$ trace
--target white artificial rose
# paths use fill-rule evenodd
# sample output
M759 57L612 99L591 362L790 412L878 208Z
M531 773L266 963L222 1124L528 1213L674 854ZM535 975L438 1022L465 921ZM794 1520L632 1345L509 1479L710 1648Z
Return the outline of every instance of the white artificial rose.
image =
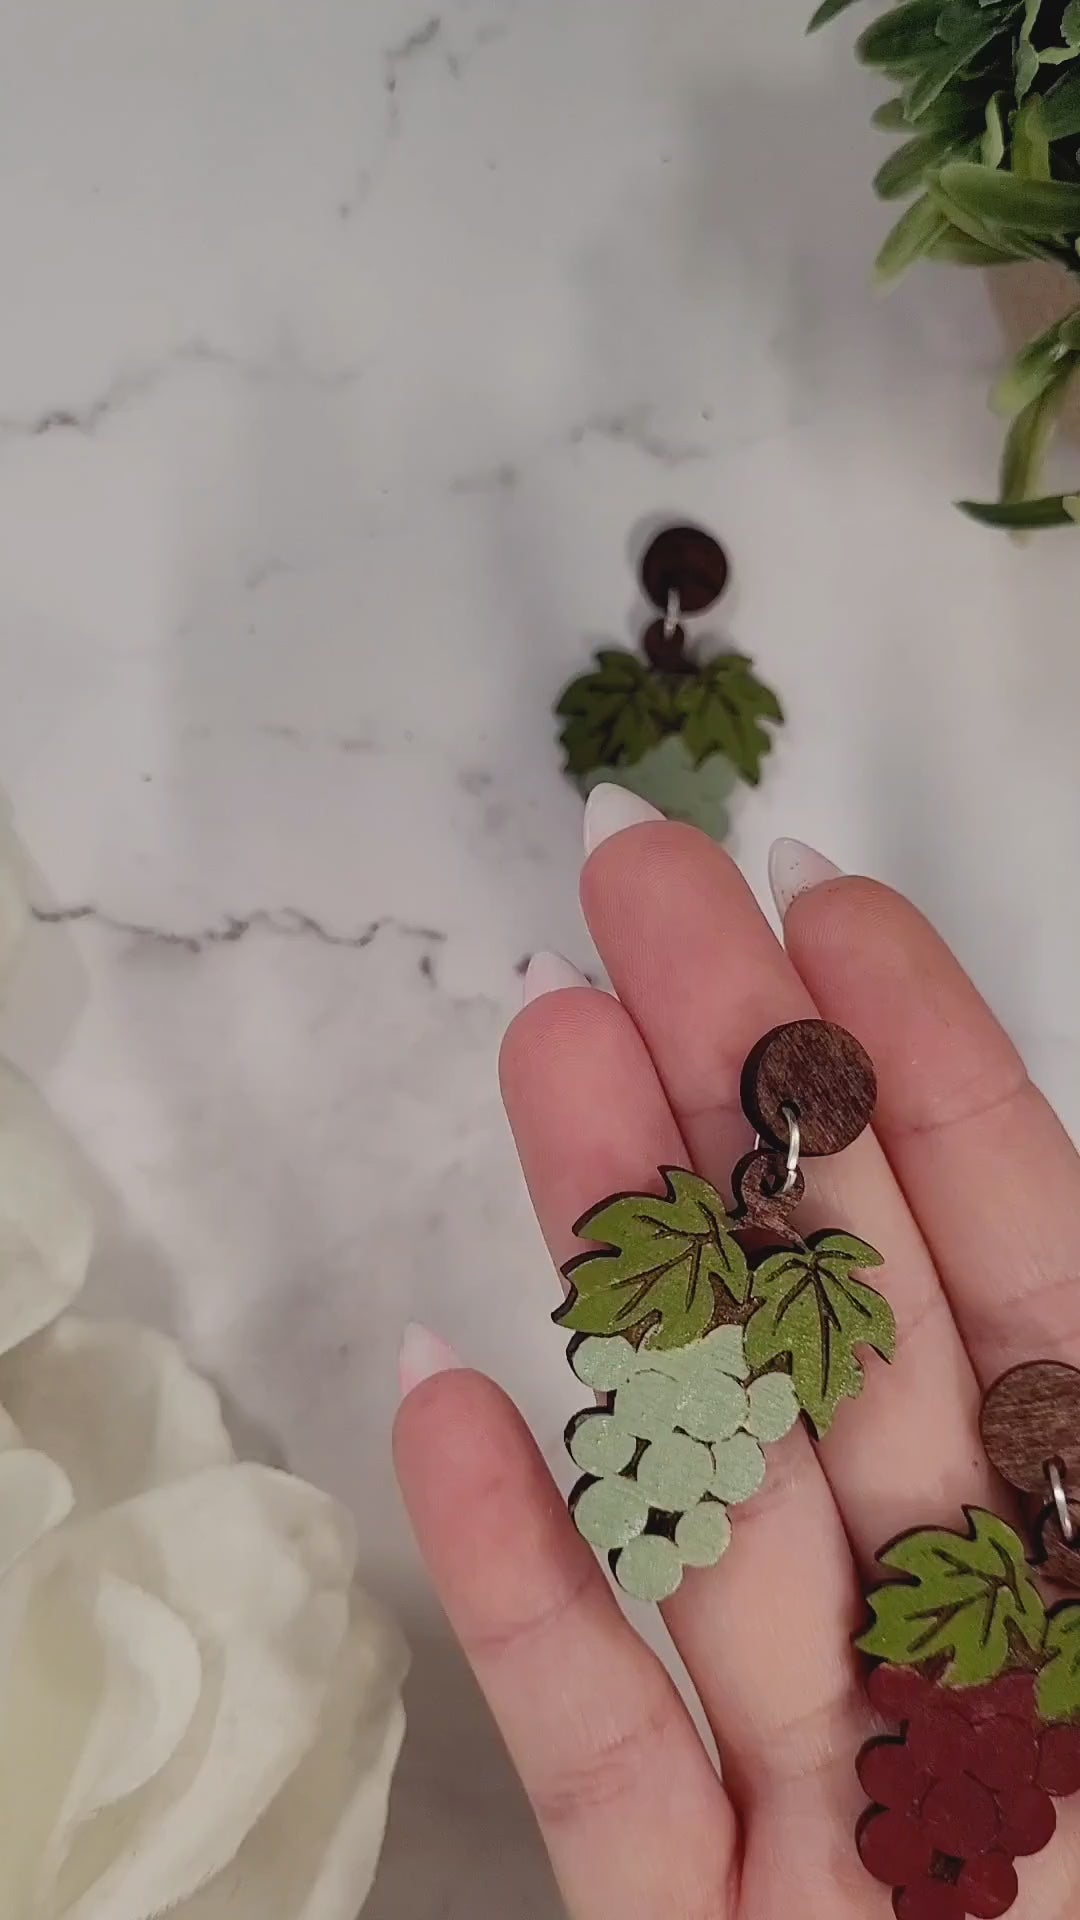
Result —
M394 1628L353 1583L356 1548L352 1519L337 1503L288 1474L236 1461L214 1393L164 1336L128 1324L91 1322L65 1311L84 1278L92 1233L76 1170L41 1101L12 1069L0 1065L0 1916L13 1920L354 1920L371 1884L383 1835L390 1780L402 1737L403 1646ZM0 901L12 897L9 877L0 871Z

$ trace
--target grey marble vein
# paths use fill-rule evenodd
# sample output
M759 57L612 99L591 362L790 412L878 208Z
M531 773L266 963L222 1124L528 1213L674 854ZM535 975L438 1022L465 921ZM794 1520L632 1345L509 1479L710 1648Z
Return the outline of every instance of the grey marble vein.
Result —
M710 458L716 449L704 440L681 439L658 430L654 423L655 409L641 404L618 409L599 411L573 427L567 437L571 445L577 446L594 437L629 445L647 457L669 466L698 462ZM702 418L706 422L710 416L703 409Z
M244 915L226 915L220 922L195 930L165 928L112 915L91 903L49 908L33 906L33 918L45 927L88 921L110 932L141 941L176 948L194 955L216 946L236 944L257 929L285 938L307 938L329 946L363 951L385 932L394 932L424 945L428 952L421 956L420 971L431 985L435 980L433 950L444 944L448 935L442 930L406 922L394 916L383 916L350 933L329 928L312 915L292 907L258 908Z
M67 403L23 416L0 416L0 437L39 438L55 432L75 432L92 438L100 426L148 397L186 367L201 366L224 369L252 385L297 384L332 393L349 388L361 377L364 370L359 364L322 367L289 350L273 357L250 357L197 337L184 342L160 359L121 368L99 393L81 401Z

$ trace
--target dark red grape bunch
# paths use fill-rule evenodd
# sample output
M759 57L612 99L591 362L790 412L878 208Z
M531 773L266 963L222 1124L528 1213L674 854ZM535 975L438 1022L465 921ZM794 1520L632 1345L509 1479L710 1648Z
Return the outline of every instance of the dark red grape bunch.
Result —
M893 1888L897 1920L998 1920L1013 1905L1019 1889L1014 1859L1041 1851L1056 1831L1054 1799L1080 1790L1080 1725L1047 1725L1036 1715L1034 1674L1011 1671L980 1687L954 1690L935 1683L913 1669L880 1664L869 1677L868 1694L879 1714L902 1727L900 1737L873 1740L862 1750L857 1775L872 1802L857 1832L860 1857L871 1875Z

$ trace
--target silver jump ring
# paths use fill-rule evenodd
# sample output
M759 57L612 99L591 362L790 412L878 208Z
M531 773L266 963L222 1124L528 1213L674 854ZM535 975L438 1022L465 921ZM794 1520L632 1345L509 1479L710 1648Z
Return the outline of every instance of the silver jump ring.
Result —
M680 595L675 587L668 588L667 603L664 618L663 632L665 640L671 640L677 632L681 611Z
M780 1109L788 1122L789 1136L786 1154L785 1179L779 1190L779 1197L783 1197L791 1193L795 1186L800 1155L801 1137L797 1110L791 1103L783 1102ZM756 1155L762 1144L762 1135L757 1131L754 1137L753 1150Z
M797 1109L788 1103L782 1103L781 1110L788 1122L789 1136L786 1159L786 1169L785 1180L781 1191L784 1196L792 1191L796 1182L800 1154L801 1136Z
M1055 1506L1059 1527L1066 1544L1072 1546L1076 1535L1076 1530L1069 1507L1061 1472L1056 1459L1046 1463L1046 1473Z

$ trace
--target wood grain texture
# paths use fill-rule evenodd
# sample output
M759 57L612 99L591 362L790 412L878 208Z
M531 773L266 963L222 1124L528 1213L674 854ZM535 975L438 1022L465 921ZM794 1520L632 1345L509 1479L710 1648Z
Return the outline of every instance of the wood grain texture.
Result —
M756 1151L739 1160L733 1172L732 1183L737 1211L733 1221L737 1229L753 1227L782 1238L785 1242L798 1237L791 1225L791 1216L805 1195L805 1180L800 1168L796 1170L795 1181L789 1193L780 1191L786 1174L784 1160L771 1152Z
M982 1441L990 1461L1006 1481L1019 1490L1048 1497L1047 1462L1058 1461L1068 1489L1080 1490L1080 1371L1061 1362L1037 1361L1016 1366L991 1385L981 1405L980 1426Z
M778 1150L786 1149L790 1127L783 1110L786 1104L797 1111L800 1133L800 1155L811 1157L831 1155L850 1145L871 1122L878 1090L874 1068L867 1052L853 1036L837 1024L818 1020L803 1020L779 1027L763 1037L749 1055L743 1071L741 1092L744 1111L761 1136Z
M1063 1537L1055 1507L1051 1506L1044 1510L1037 1524L1038 1569L1055 1582L1074 1590L1080 1589L1080 1514L1074 1502L1070 1502L1070 1509L1076 1529L1074 1543L1070 1546Z
M642 559L640 577L646 596L662 612L666 612L670 591L678 595L680 612L687 614L703 612L720 597L727 583L730 570L727 555L718 541L702 529L688 525L676 525L665 529L651 542Z

